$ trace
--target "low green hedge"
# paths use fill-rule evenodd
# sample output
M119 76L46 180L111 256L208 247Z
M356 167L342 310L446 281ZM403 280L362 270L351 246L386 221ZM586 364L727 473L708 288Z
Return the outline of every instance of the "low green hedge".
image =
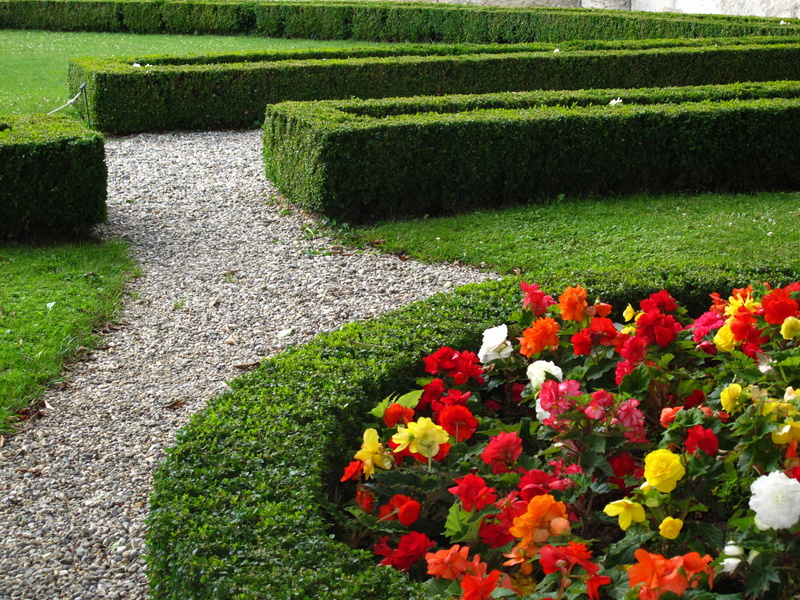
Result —
M273 1L55 0L0 0L0 28L13 28L148 33L248 34L272 37L281 37L409 42L484 43L507 43L585 39L626 39L798 34L800 21L765 18L603 11L581 9L509 8L401 2Z
M28 239L46 237L72 237L82 235L106 219L106 169L103 137L68 117L41 115L0 116L0 239Z
M403 216L447 213L533 201L554 196L687 190L738 191L797 189L800 184L800 145L796 144L800 123L799 84L795 82L760 86L756 84L719 87L505 94L478 98L406 99L382 101L289 102L268 107L263 136L263 154L268 178L291 200L340 221L365 222ZM622 104L608 105L617 97Z
M336 496L340 472L360 443L363 416L387 394L407 391L421 371L422 357L442 346L478 349L483 329L500 324L519 303L518 280L509 279L457 289L367 322L351 324L263 362L258 370L232 382L233 391L217 397L180 432L177 443L155 474L148 537L149 573L153 600L240 599L305 600L309 598L407 600L425 597L419 586L391 568L379 567L370 551L350 549L332 535L330 499ZM618 273L595 271L591 265L559 265L538 281L549 293L559 293L565 285L581 283L620 310L627 304L665 287L695 314L707 309L711 291L725 292L755 280L784 284L800 276L799 268L763 269L756 266L699 271L690 266L670 264L662 272Z
M262 122L265 105L288 100L309 100L499 92L513 90L668 86L787 79L800 79L800 38L785 38L676 41L564 43L555 53L553 45L478 46L410 45L393 48L368 48L353 50L223 54L184 57L176 56L72 59L69 70L69 84L73 95L84 82L89 101L77 104L84 119L100 130L120 134L163 130L240 128L257 127Z

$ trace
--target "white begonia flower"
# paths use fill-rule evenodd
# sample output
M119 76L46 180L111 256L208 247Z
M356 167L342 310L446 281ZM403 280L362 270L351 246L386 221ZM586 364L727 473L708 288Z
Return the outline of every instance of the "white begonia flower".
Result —
M141 64L137 63L133 63L132 66L133 67L141 67Z
M623 102L623 100L622 99L618 97L619 98L612 99L609 103L610 106L614 106L618 104L622 104Z
M743 548L739 546L729 542L723 549L723 553L725 556L734 557L743 556L744 552Z
M536 413L538 421L543 421L550 417L550 412L543 409L542 407L540 398L537 397L536 402Z
M506 324L487 329L483 333L483 342L478 354L479 360L484 364L499 359L505 359L509 357L513 351L513 347L508 339L508 330Z
M734 572L741 562L741 559L735 558L726 558L721 562L722 572L729 574Z
M793 387L790 386L786 388L784 396L784 400L787 402L791 402L797 399L796 393Z
M763 374L767 374L773 370L772 365L774 361L767 355L763 353L759 353L757 361L759 371Z
M529 365L527 369L527 376L531 383L533 390L538 392L541 388L546 378L546 374L549 373L561 381L563 377L563 370L551 361L538 360Z
M792 527L800 520L800 481L788 477L782 472L773 472L759 478L751 484L752 495L749 501L750 508L755 511L755 525L762 530L770 528L781 529Z

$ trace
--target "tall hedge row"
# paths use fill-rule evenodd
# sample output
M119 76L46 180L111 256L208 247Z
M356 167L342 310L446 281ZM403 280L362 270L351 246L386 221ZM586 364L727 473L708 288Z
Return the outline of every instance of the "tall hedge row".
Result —
M797 34L799 21L793 20L781 26L779 19L669 15L654 13L634 13L578 9L510 8L418 3L293 0L267 1L123 0L0 0L0 27L71 31L127 31L137 33L158 33L241 34L275 37L423 42L509 43L579 39L625 39Z
M598 44L565 44L555 52L547 46L471 46L402 46L398 48L319 52L258 53L180 58L167 56L102 59L75 59L70 62L69 79L72 94L85 83L89 101L77 104L84 119L102 131L124 134L146 131L259 127L266 105L289 100L310 100L500 92L514 90L668 86L787 79L800 79L800 45L795 37L777 43L770 37L767 44L751 38L654 44L623 42L605 43L601 49L584 49Z
M0 116L0 239L30 239L79 237L106 219L106 169L103 138L99 133L89 130L73 119L59 116L37 115Z
M797 189L800 184L800 145L796 142L800 124L800 102L797 83L773 97L769 86L764 88L765 99L731 100L717 90L703 100L703 90L637 91L630 95L624 90L572 94L589 106L569 105L570 94L562 93L565 106L541 106L536 94L530 96L527 105L507 96L475 101L467 108L465 99L404 101L404 111L392 114L371 108L379 101L348 102L285 103L268 107L264 131L264 154L267 176L285 195L308 208L347 222L363 222L412 215L437 214L534 201L555 196L683 190L750 191L769 189ZM621 104L591 105L591 98L605 99L617 93ZM634 104L642 95L666 104ZM735 85L728 97L738 97Z

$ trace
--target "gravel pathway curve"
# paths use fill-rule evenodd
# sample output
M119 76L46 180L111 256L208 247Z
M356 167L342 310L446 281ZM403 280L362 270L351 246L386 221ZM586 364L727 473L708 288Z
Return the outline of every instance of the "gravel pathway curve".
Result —
M350 251L315 233L314 222L298 210L268 199L272 189L262 174L259 131L145 135L106 140L109 175L109 222L102 235L127 238L144 274L132 283L120 326L107 334L104 347L73 367L65 390L49 390L47 415L7 442L0 452L0 599L143 599L149 597L143 552L152 472L181 425L242 371L238 368L342 324L372 316L457 285L486 279L488 275L467 267L425 265L375 253Z

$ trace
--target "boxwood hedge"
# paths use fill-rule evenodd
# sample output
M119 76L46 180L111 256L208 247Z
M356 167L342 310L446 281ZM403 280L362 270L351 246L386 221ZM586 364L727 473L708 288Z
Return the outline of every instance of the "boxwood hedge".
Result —
M361 101L289 102L267 107L263 151L267 176L287 198L341 221L360 222L410 215L440 214L569 195L694 190L746 191L799 188L800 147L795 139L800 126L798 82L786 84L637 90L615 90L493 95L481 98L459 97ZM618 97L622 104L609 105Z
M33 115L0 116L0 238L13 239L52 237L74 237L82 235L106 219L106 169L103 138L98 132L87 129L77 121L63 116Z
M0 0L0 28L19 28L69 31L73 30L146 33L250 34L271 37L343 39L402 42L507 43L585 39L625 39L797 34L799 21L764 18L605 11L583 9L509 8L422 3L291 0L272 1L120 0Z
M154 600L269 598L275 600L319 598L406 600L425 597L419 586L392 569L376 566L376 558L368 551L350 549L333 534L332 499L338 495L337 486L341 470L360 443L363 416L385 395L409 390L415 376L421 375L421 357L443 345L477 349L484 328L500 324L518 304L520 295L516 278L463 287L369 321L351 324L263 362L259 369L231 383L233 390L217 397L180 432L177 443L155 474L148 539L151 590ZM559 293L568 284L580 283L618 308L665 287L696 315L708 308L708 294L764 279L780 285L800 277L800 265L782 267L749 266L699 270L688 265L670 264L661 271L615 273L588 265L557 265L537 280L548 292Z
M120 134L159 130L241 128L260 125L265 105L288 100L309 100L496 92L514 90L690 85L800 78L800 37L750 38L597 42L569 42L556 46L541 44L501 46L420 45L328 51L265 52L192 56L147 56L109 59L87 58L71 60L68 79L73 94L85 83L88 101L78 105L84 119L100 130Z

